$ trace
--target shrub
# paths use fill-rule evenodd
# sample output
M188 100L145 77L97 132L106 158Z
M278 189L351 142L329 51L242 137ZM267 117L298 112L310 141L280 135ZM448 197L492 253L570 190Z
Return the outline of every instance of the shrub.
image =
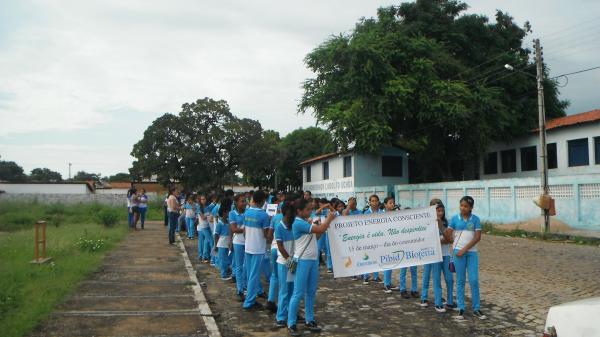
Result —
M106 243L103 239L98 239L88 238L86 233L78 239L77 243L76 243L80 250L86 252L95 252L99 251L103 248L105 247Z
M111 209L101 209L97 214L98 221L105 226L110 227L111 227L118 223L119 219L119 215L115 210Z
M12 230L16 230L24 228L32 227L36 222L38 220L35 215L29 212L10 212L4 214L0 216L0 230L7 231Z

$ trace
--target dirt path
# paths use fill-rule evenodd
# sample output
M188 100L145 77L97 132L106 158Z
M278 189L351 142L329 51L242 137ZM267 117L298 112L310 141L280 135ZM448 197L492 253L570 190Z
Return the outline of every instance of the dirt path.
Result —
M107 255L100 269L87 280L83 282L75 293L71 296L44 322L30 335L35 337L48 336L219 336L218 331L212 330L211 322L216 327L193 272L191 278L188 270L192 266L183 254L183 247L180 243L174 246L168 246L166 228L159 222L149 222L143 231L133 232L113 251Z

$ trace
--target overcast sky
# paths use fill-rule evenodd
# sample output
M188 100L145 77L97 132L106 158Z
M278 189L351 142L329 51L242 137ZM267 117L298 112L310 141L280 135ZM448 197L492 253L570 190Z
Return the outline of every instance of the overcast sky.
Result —
M331 35L351 30L359 18L374 16L378 7L401 3L397 1L338 0L297 1L294 8L289 1L200 1L196 0L142 1L105 0L99 1L47 1L1 0L0 5L0 155L3 160L17 161L28 172L35 167L47 167L68 176L68 162L73 163L73 172L84 170L108 175L128 170L132 160L128 153L152 120L167 112L177 113L182 103L205 97L227 100L236 115L260 120L264 128L278 130L282 136L296 128L315 125L312 116L296 114L301 82L312 75L302 62L305 55ZM471 13L485 14L492 19L497 8L510 13L520 25L529 20L536 36L541 37L552 76L600 65L600 1L590 0L559 1L479 0L469 2ZM572 101L568 114L599 108L600 71L570 76L568 85L562 89L562 97Z

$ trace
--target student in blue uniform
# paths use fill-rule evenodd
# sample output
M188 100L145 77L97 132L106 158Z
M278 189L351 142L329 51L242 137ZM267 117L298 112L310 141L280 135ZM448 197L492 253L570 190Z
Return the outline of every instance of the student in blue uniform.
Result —
M375 194L374 194L369 197L369 208L362 213L365 214L370 214L382 212L380 208L380 201L379 197ZM379 273L374 271L373 276L373 281L378 283L382 282L380 278L379 277ZM369 278L370 278L368 274L364 274L363 277L363 284L368 286L369 282Z
M440 199L435 198L430 201L430 206L436 206L437 220L438 227L443 258L442 262L433 263L424 265L422 279L422 283L421 306L426 308L429 304L428 299L428 293L430 274L433 274L434 300L435 310L440 313L444 313L448 309L457 308L453 301L453 276L449 269L450 252L449 245L453 241L448 229L448 222L445 215L445 207ZM444 305L442 296L441 277L443 271L446 284L448 302Z
M215 203L211 211L211 215L210 219L209 224L213 239L214 239L215 228L217 223L218 223L218 214L221 201L225 198L221 195L217 195L215 201ZM214 267L218 267L218 256L215 254L211 254L211 258L210 265ZM215 246L216 242L213 240L211 244L211 248Z
M272 240L269 258L270 273L268 298L267 305L267 309L273 312L277 312L277 307L276 302L279 282L278 281L278 270L276 261L277 261L278 248L276 240ZM270 224L270 236L273 237L276 225L283 219L283 215L279 206L277 212L272 218Z
M357 209L357 201L355 197L350 197L348 200L348 204L346 208L343 210L342 215L356 215L364 213L361 210Z
M240 301L244 301L244 295L243 293L246 286L246 271L244 265L245 248L244 227L243 225L244 221L244 214L246 210L246 202L244 194L237 194L234 199L235 207L229 214L229 219L231 230L233 234L233 255L234 263L233 272L236 280L237 296Z
M184 205L185 218L186 230L188 239L193 239L194 237L194 225L196 213L194 207L194 203L193 198L190 194L187 198Z
M219 267L222 280L231 280L232 277L230 271L231 262L229 254L229 247L231 242L230 227L228 217L232 204L232 200L229 198L224 198L221 203L218 214L219 216L219 221L215 228L215 240L216 244L215 249L215 253L218 254Z
M305 309L305 327L312 332L320 332L321 328L317 325L314 315L314 308L319 275L318 256L318 236L325 232L329 227L329 225L335 216L335 212L332 207L327 217L320 225L318 222L311 224L307 221L311 214L311 207L306 199L298 199L293 203L296 210L296 217L292 225L292 230L294 238L294 259L297 263L294 282L293 294L289 302L288 317L288 331L293 336L299 336L300 334L296 324L299 305L302 299L304 299Z
M205 196L201 195L198 198L198 202L196 205L196 212L198 220L197 230L198 234L198 259L204 263L208 263L211 253L211 246L210 242L212 242L210 229L208 221L209 221L208 216L209 218L210 211L209 207L206 205L207 201Z
M391 269L389 270L384 270L383 275L384 273L384 293L389 294L393 293L392 292L392 271ZM395 201L393 197L389 196L384 199L384 211L387 212L391 212L395 210Z
M327 266L327 261L330 254L327 247L327 233L323 233L320 237L318 241L318 246L319 256L321 260L321 252L324 256L323 260L329 270L329 266ZM323 198L318 201L319 207L316 211L316 215L319 217L319 221L323 222L327 215L329 211L330 205L332 205L335 203L330 203L327 199Z
M482 229L479 217L473 214L472 210L474 206L474 199L469 196L464 196L460 201L460 213L454 216L451 221L448 230L454 236L453 251L453 258L456 271L458 315L455 317L460 320L464 319L465 301L465 287L467 273L469 283L471 290L471 296L473 315L481 320L486 318L480 308L480 299L478 274L479 268L479 258L476 246L481 239L481 231Z
M270 224L268 215L262 208L265 202L265 193L260 190L253 193L253 205L245 212L244 221L245 249L245 259L244 263L247 271L247 294L243 306L244 310L259 310L263 309L263 305L256 301L259 289L261 266L267 247L267 242L269 238L269 230Z
M291 262L294 252L294 239L292 227L296 214L294 198L289 198L288 201L283 201L281 209L282 219L275 226L275 237L274 239L277 244L277 260L276 260L278 272L278 298L276 320L276 327L281 328L286 327L287 323L289 302L294 289L294 275L288 270L288 266Z

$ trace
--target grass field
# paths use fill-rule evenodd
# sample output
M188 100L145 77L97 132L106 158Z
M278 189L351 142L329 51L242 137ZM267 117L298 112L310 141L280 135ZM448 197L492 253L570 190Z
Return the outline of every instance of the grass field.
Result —
M16 204L0 204L0 330L3 337L23 336L35 327L37 323L48 315L56 304L60 303L63 298L75 289L76 285L99 266L103 256L108 251L127 234L126 212L120 212L119 222L111 227L100 224L97 214L103 212L119 212L109 207L96 205L82 205L66 206L62 205ZM52 262L44 265L33 265L29 263L33 257L34 231L31 227L37 219L48 220L47 233L47 255L53 258Z

